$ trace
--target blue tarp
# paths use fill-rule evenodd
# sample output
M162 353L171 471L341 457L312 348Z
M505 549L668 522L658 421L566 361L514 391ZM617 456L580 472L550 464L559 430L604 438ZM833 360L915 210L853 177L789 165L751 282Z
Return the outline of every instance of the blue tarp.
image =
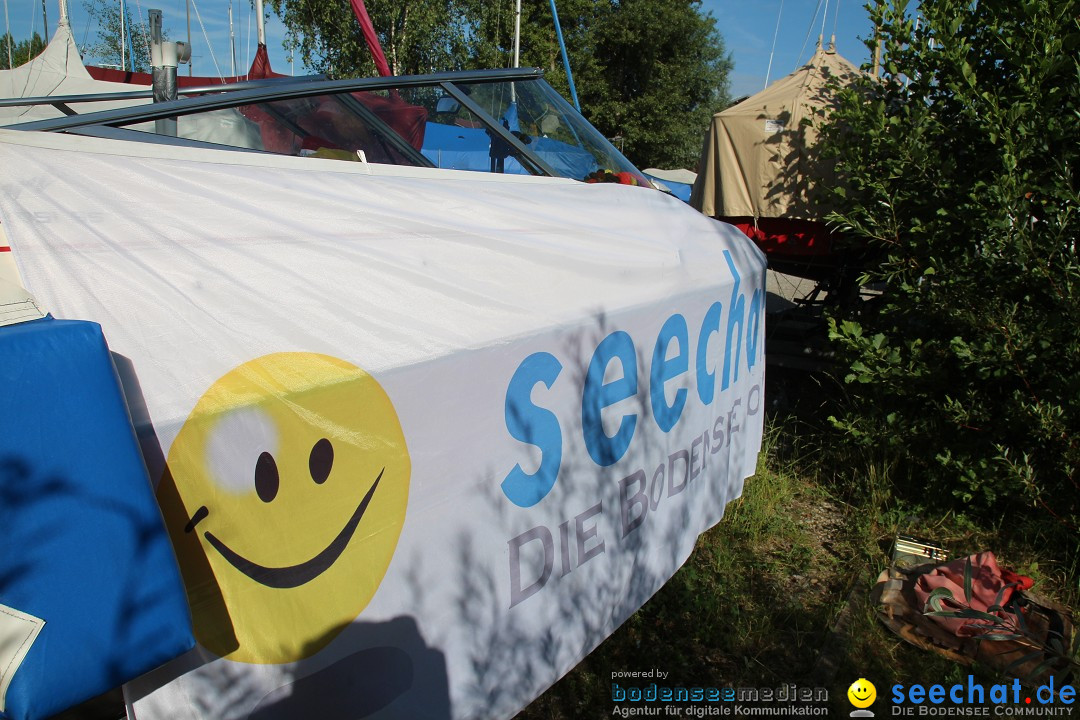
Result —
M423 146L421 152L440 168L489 172L491 165L490 149L491 142L486 130L479 128L467 128L439 123L429 122L426 127ZM560 176L582 180L590 173L598 169L594 157L577 146L547 137L532 137L527 147L555 169ZM529 174L511 155L505 159L504 172L508 174Z
M645 173L645 177L666 187L676 197L685 202L689 203L693 188L692 184L682 183L664 179Z

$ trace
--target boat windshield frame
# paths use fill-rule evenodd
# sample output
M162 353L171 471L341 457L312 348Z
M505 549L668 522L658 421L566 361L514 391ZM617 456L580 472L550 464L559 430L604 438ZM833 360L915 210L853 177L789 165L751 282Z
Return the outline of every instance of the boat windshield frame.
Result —
M606 159L615 158L616 164L640 173L602 134L593 127L543 79L544 71L538 68L507 68L368 78L326 79L315 77L282 78L192 89L176 100L136 105L10 125L4 129L24 131L63 132L85 135L120 137L135 131L117 134L117 130L130 130L130 125L248 106L264 106L268 103L330 96L362 119L387 146L414 166L435 167L433 163L354 97L352 93L379 92L395 93L419 88L434 89L455 100L470 113L494 143L501 141L507 152L530 174L584 180L557 169L541 155L528 146L529 139L494 117L470 97L470 86L500 83L536 83L543 87L561 112L575 114L594 134L593 141L602 145ZM21 100L24 105L36 102L62 105L103 100L102 95L75 95ZM193 146L260 152L272 151L194 140ZM147 133L146 142L155 142L155 136L170 144L185 144L183 140L164 140L169 136ZM132 99L145 96L146 91L131 93Z

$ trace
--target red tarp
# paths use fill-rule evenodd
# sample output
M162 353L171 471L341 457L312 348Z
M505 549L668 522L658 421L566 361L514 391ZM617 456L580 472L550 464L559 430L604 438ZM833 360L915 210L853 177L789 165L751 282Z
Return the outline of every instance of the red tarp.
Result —
M240 76L212 77L189 76L178 73L177 79L179 87L195 87L225 84L274 77L285 77L271 70L267 51L265 45L260 45L248 73ZM148 86L152 86L152 77L151 73L135 72L87 65L85 70L96 80Z

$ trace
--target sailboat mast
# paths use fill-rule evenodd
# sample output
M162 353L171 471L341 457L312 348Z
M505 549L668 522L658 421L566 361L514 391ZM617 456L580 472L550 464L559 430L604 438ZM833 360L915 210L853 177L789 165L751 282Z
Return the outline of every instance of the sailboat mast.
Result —
M520 36L521 6L521 0L516 0L515 9L514 37L513 40L513 67L516 68L520 67Z
M191 35L190 12L190 0L185 0L186 19L187 39L187 43L190 53L191 43ZM191 77L193 72L192 68L193 64L189 59L188 65L189 77Z
M43 20L44 33L43 37L46 44L49 42L49 37L47 15L47 10L45 0L42 0Z
M121 46L121 70L125 70L127 62L126 53L127 48L126 43L126 4L124 0L121 0L121 33L119 38Z
M520 29L521 7L521 0L516 0L515 5L515 15L513 45L513 67L517 69L520 65ZM512 81L510 85L511 93L511 103L516 103L516 85Z
M231 0L230 0L228 8L229 31L231 59L231 76L236 77L236 61L235 38L233 19L233 6Z
M5 28L5 34L7 42L8 68L14 68L13 58L12 37L10 29L10 24L8 8L8 1L4 0Z
M255 8L257 15L257 40L259 46L265 46L266 42L265 37L265 26L263 4L263 0L255 0Z

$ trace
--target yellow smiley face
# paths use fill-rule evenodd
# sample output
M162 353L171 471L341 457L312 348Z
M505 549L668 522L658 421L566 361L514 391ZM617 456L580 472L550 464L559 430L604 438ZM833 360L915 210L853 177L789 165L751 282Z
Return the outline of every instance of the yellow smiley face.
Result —
M847 692L848 698L851 704L857 708L864 709L872 705L876 697L876 688L872 683L864 678L860 678L849 687Z
M171 446L158 497L185 581L196 635L201 645L219 655L250 663L284 663L306 658L324 647L367 606L387 571L403 525L408 496L411 463L400 423L391 401L375 379L353 364L329 356L307 353L277 353L246 362L220 378L200 398Z

